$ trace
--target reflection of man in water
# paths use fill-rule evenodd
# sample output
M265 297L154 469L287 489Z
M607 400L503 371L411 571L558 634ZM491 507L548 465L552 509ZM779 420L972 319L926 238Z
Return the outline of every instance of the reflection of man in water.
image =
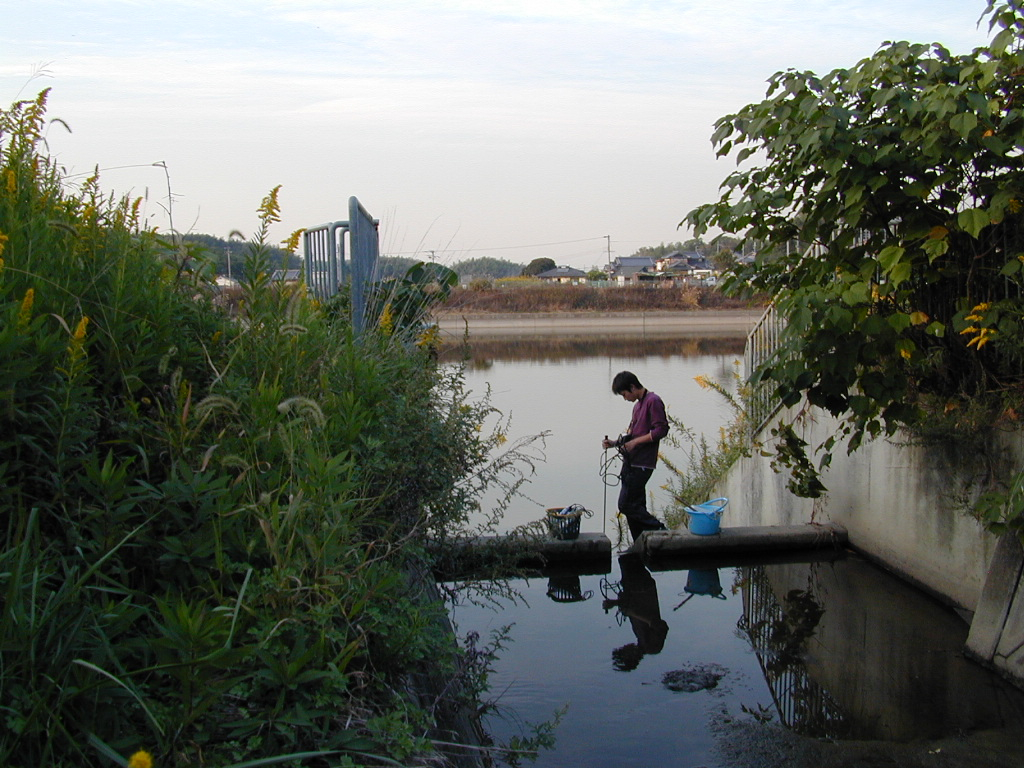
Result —
M658 653L662 650L668 631L668 624L661 619L656 583L653 577L645 567L639 554L625 554L618 559L622 575L620 586L621 590L616 599L603 601L605 611L614 606L629 620L637 641L618 648L612 651L613 667L619 671L631 671L637 667L644 655Z

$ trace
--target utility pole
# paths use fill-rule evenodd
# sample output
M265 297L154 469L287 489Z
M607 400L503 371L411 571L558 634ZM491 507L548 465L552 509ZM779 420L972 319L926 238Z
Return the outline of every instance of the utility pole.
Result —
M609 264L611 263L610 240L610 235L605 235L607 246L607 263Z

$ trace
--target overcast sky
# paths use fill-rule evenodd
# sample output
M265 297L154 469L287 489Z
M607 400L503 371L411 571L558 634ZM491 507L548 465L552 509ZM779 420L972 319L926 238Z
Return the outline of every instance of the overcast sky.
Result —
M0 103L6 105L52 86L49 114L69 124L72 134L54 123L48 134L50 150L72 175L100 167L103 189L145 197L149 224L168 229L166 166L170 181L174 229L225 236L233 229L251 235L261 197L280 183L283 220L271 234L279 242L295 229L347 218L347 199L354 194L381 223L382 252L453 262L481 255L525 263L540 256L583 269L605 263L610 240L611 257L628 255L641 246L688 239L691 233L676 227L691 208L714 199L732 161L715 161L710 139L715 119L764 98L767 78L787 67L824 73L871 55L885 39L943 43L958 54L988 42L987 24L977 25L986 0L293 0L0 0Z

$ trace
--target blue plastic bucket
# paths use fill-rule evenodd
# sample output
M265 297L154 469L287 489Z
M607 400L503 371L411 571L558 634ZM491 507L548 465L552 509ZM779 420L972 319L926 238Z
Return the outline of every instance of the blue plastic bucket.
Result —
M693 505L686 508L689 515L689 532L699 535L712 535L720 533L720 519L725 508L728 504L728 499L724 497L710 500L698 505Z

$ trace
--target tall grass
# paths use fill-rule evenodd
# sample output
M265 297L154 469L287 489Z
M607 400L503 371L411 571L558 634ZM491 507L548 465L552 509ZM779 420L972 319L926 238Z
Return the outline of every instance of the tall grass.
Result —
M278 189L263 199L245 271L247 277L238 311L230 316L216 305L200 255L139 226L137 202L100 195L98 178L71 189L43 145L47 94L0 112L0 596L0 765L99 766L144 747L162 766L228 764L300 753L348 766L366 754L408 762L429 751L429 717L404 690L409 669L420 663L455 669L455 647L441 632L437 606L409 598L404 566L423 530L445 531L463 524L474 501L473 485L497 470L487 457L502 435L477 432L491 410L487 400L470 398L457 371L437 368L429 349L407 343L391 330L355 336L346 320L308 301L301 288L279 290L267 281L270 231L278 218Z
M686 507L697 504L719 495L717 489L725 475L735 462L750 451L746 402L749 394L747 385L742 383L738 362L732 373L735 395L730 387L704 376L695 378L700 387L716 392L730 408L731 418L720 428L717 436L709 440L706 436L696 433L682 422L670 416L671 429L666 444L682 452L684 462L661 453L662 461L673 475L666 487L672 498L672 506L665 511L666 520L670 527L677 527L688 522Z

